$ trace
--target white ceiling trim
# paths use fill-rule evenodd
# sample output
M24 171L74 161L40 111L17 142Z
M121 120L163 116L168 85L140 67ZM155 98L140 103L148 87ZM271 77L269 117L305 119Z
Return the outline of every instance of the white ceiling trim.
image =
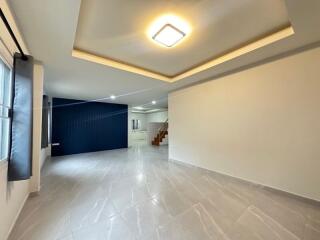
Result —
M186 71L175 76L168 76L163 74L157 73L135 66L117 61L109 58L103 57L74 48L72 51L72 56L76 58L107 66L129 72L152 78L154 79L172 83L186 78L194 75L236 58L253 51L283 39L291 36L295 33L293 28L291 25L284 28L252 42L248 44L230 52L223 55L215 58L199 66L190 69Z

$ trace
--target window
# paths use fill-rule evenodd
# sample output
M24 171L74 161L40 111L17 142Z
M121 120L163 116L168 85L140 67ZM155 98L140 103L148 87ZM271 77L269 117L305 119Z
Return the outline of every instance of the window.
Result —
M12 90L11 83L11 72L10 68L0 59L0 160L3 160L8 158L10 126L10 117L9 112L11 108L11 94Z
M132 130L136 130L140 129L140 120L136 119L133 119L132 122Z

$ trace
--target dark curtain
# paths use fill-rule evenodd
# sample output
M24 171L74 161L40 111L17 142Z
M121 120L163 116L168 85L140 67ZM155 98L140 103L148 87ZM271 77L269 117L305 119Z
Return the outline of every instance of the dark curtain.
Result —
M48 147L49 140L48 135L48 130L49 112L49 100L48 96L44 95L43 98L42 118L42 133L41 144L41 148L45 148Z
M96 102L88 102L77 100L53 98L52 103L52 156L58 156L72 154L108 150L128 147L128 105Z
M33 113L33 59L30 55L27 60L22 60L20 54L16 53L14 56L13 77L13 87L12 110L10 142L10 150L8 172L8 181L16 181L29 179L32 174L32 135Z
M48 144L49 146L52 142L52 105L49 101L48 104L48 127L49 131L48 132Z

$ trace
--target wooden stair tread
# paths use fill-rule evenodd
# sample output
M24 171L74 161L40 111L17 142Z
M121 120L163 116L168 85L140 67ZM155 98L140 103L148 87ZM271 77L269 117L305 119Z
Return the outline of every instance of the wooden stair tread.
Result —
M153 138L152 145L154 145L159 146L160 144L166 136L167 134L168 136L168 130L164 130L167 129L168 126L166 126L165 129L161 130L159 130L159 131L154 139Z

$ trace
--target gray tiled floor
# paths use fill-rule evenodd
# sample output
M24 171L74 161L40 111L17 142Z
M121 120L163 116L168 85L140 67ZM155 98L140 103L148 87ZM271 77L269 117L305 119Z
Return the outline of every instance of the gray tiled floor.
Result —
M275 193L261 187L244 183L228 177L202 170L177 164L167 160L167 147L157 148L139 145L127 150L117 150L53 158L44 168L40 195L29 199L26 204L9 240L12 240L122 240L132 239L139 240L208 240L256 240L320 240L320 208L299 200Z

